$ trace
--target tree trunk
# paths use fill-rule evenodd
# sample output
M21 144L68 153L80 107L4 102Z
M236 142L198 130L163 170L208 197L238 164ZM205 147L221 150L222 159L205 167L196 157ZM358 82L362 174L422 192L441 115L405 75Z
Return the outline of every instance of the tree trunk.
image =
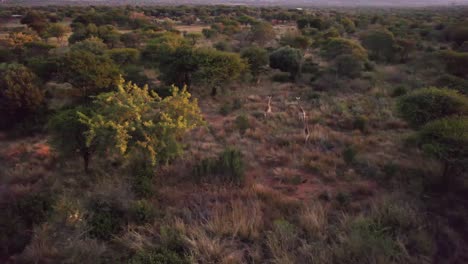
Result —
M84 150L83 153L83 160L84 170L87 175L89 172L89 166L91 155L90 156L90 151L88 150Z
M444 190L448 190L452 184L453 179L453 175L451 175L452 171L452 169L449 163L448 162L444 162L443 166L442 181L442 188L443 186Z
M211 96L213 96L213 97L217 95L217 88L216 87L212 87Z

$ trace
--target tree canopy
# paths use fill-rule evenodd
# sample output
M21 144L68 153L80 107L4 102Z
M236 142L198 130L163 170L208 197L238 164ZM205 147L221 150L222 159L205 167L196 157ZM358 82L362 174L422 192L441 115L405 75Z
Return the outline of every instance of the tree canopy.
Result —
M80 112L80 121L90 128L86 133L88 147L95 141L99 142L100 149L107 150L113 150L124 156L132 154L140 155L153 164L160 162L167 162L181 154L182 148L181 141L185 133L204 123L196 99L192 99L186 89L179 90L176 86L172 87L172 95L161 99L156 93L148 91L148 87L141 88L131 83L125 83L121 80L116 91L100 94L94 99L95 113L88 115Z

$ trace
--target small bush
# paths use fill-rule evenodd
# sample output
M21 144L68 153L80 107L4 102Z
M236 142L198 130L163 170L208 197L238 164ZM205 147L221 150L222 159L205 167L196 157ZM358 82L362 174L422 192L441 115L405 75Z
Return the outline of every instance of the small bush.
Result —
M141 161L136 161L130 166L129 171L134 175L132 181L132 188L133 192L137 195L137 197L143 198L147 198L152 196L154 193L153 181L152 183L154 172L152 166L148 165L148 163Z
M353 146L349 145L347 146L346 146L342 153L343 159L348 165L354 163L357 153L356 149Z
M341 206L349 204L350 200L350 195L342 192L340 192L336 195L336 199Z
M121 225L123 221L124 214L123 210L111 202L107 201L94 201L91 207L92 213L88 223L91 229L89 234L93 237L105 240L110 240L111 236L118 233L121 229Z
M386 164L385 164L383 168L382 169L383 172L387 178L391 178L391 177L395 176L399 169L397 165L391 162Z
M405 95L407 92L407 90L405 86L399 86L395 88L392 92L391 96L394 97L399 97Z
M366 132L368 128L368 121L367 117L361 115L356 117L355 118L353 122L353 128L356 129L357 129L363 132Z
M146 200L139 200L134 203L132 209L132 216L133 218L136 223L141 224L147 223L154 219L155 215L155 211L151 203Z
M272 81L276 82L285 83L290 82L291 80L289 75L284 73L277 73L279 74L274 74L272 77Z
M226 103L224 104L220 107L219 113L222 114L220 115L226 116L230 113L232 109L230 105L231 104Z
M235 121L236 126L239 130L241 135L245 134L246 130L250 128L250 124L248 118L245 114L242 114L237 117Z
M232 109L234 110L238 110L242 108L243 103L241 99L237 98L235 98L232 105Z
M244 169L245 165L243 159L243 155L238 149L228 148L222 152L219 157L215 159L211 158L205 159L195 166L193 170L193 174L199 179L203 178L210 175L215 175L221 181L233 183L239 185L243 184L244 180Z

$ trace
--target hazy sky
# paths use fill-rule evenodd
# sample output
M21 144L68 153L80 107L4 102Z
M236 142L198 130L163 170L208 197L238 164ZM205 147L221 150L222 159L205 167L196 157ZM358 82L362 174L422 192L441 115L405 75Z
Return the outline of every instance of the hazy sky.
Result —
M0 0L0 3L8 3L12 4L19 3L47 4L52 2L56 4L73 2L77 4L94 3L104 3L102 2L121 4L125 3L132 4L155 4L159 3L164 4L214 4L233 4L237 3L242 4L258 4L267 5L270 3L274 5L301 5L305 6L309 5L332 6L411 6L424 6L443 5L445 6L455 4L462 5L468 5L468 0L389 0Z

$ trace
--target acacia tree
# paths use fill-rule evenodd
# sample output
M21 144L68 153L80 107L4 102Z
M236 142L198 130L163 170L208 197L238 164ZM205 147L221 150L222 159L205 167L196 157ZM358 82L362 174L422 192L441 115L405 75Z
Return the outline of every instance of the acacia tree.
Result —
M262 48L253 46L248 48L244 49L241 54L241 57L247 60L250 71L253 77L255 82L258 84L260 80L259 77L260 73L262 73L265 69L269 62L269 59L268 54L266 50Z
M364 47L370 51L371 57L377 60L388 61L386 62L393 60L395 55L396 49L396 42L393 33L386 29L374 29L363 33L360 37L362 43Z
M96 55L87 51L77 50L72 50L63 57L61 68L60 66L61 75L64 79L72 84L76 92L76 96L86 100L87 97L91 95L95 95L105 90L115 84L119 77L119 72L117 67L109 57Z
M58 42L61 43L63 42L64 38L71 30L69 27L58 23L53 23L55 24L52 24L48 27L47 32L48 36L57 38Z
M41 13L37 11L30 11L21 19L21 23L27 25L34 30L40 35L45 32L48 26L48 22L46 17Z
M85 132L90 128L85 124L80 121L79 113L91 114L91 109L84 107L78 107L61 111L51 118L48 125L48 129L50 132L52 145L57 149L58 149L63 156L72 156L78 154L82 157L84 170L88 174L90 162L96 146L95 142L90 141L88 145L86 141Z
M233 53L220 51L210 48L206 49L200 49L196 50L196 57L197 69L193 76L196 82L211 88L211 95L216 95L219 88L238 78L243 71L247 68L246 64L237 53Z
M90 115L79 113L81 122L90 128L86 133L87 146L91 146L93 142L98 142L98 150L113 150L124 156L133 155L140 155L154 165L160 162L167 162L181 154L182 148L181 141L186 132L202 124L202 116L196 99L191 99L191 95L185 88L180 90L173 85L172 90L172 95L162 99L155 93L149 91L147 86L141 88L131 83L126 83L122 79L116 91L99 94L94 101L96 111Z
M271 24L266 22L260 22L253 25L250 32L250 37L252 41L258 43L258 45L263 46L267 43L272 40L276 37L276 34Z
M192 46L183 45L176 48L175 51L167 54L160 59L159 68L161 75L162 79L166 84L171 85L173 84L179 87L187 86L187 90L191 89L193 75L198 68L198 64L196 58L195 52Z
M270 68L278 69L284 72L289 72L292 80L296 79L301 73L302 61L303 55L301 51L297 49L288 46L286 47L282 47L276 50L270 54Z
M418 144L425 153L441 161L444 165L442 177L447 185L451 183L454 179L454 177L459 175L460 171L468 169L468 117L460 117L454 116L437 120L427 124L417 133Z
M38 86L38 80L35 74L25 66L18 64L0 64L0 109L1 119L0 126L5 127L11 125L12 123L20 121L40 108L44 101L44 94Z
M460 94L455 90L435 88L436 87L429 87L431 88L419 89L401 98L398 102L397 107L402 118L406 120L411 126L418 128L433 120L457 114L468 114L468 98Z

